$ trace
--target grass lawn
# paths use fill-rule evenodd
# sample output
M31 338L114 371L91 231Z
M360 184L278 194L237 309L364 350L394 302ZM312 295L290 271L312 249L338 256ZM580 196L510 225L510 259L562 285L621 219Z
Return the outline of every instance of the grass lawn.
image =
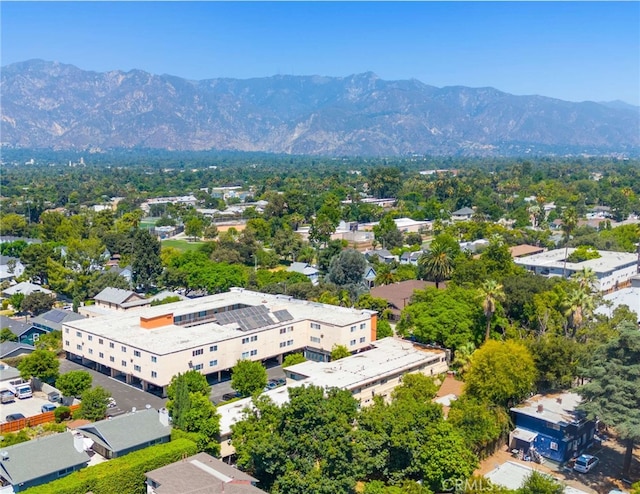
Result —
M192 242L185 240L168 239L170 240L165 240L161 241L161 246L164 248L168 247L172 247L182 251L188 251L197 250L200 246L204 244L204 242L196 241L197 242Z

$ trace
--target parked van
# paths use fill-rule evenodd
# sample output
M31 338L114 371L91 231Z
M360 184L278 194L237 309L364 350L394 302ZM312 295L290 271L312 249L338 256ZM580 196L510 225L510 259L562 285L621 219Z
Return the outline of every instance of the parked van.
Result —
M32 390L30 384L26 383L20 384L9 384L8 387L10 391L14 393L15 396L19 399L23 399L32 397Z

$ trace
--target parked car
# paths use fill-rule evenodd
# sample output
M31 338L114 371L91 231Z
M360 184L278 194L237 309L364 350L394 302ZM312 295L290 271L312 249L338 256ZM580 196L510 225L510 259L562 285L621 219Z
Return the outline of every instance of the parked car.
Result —
M9 422L16 421L22 419L26 418L25 417L23 414L19 413L13 413L15 414L10 414L5 417L6 421Z
M574 466L574 470L581 473L587 473L593 469L597 464L599 462L599 458L591 455L583 454L576 459Z
M7 390L3 390L0 394L0 403L5 404L5 403L9 403L15 401L15 396L12 392Z
M228 401L233 399L242 397L243 396L239 393L237 392L234 392L230 393L224 393L222 397L223 401Z
M51 403L48 403L41 406L41 413L45 413L47 412L54 411L57 407L57 406Z
M282 378L280 378L275 380L277 385L280 386L282 386L286 384L286 379Z

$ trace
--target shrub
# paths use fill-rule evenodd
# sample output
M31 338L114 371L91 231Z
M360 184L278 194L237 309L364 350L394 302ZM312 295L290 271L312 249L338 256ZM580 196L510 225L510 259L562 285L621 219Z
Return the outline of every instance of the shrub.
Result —
M69 407L67 406L60 406L55 409L54 412L55 422L59 423L70 418L71 416L71 411Z
M567 258L567 262L578 263L583 262L589 260L600 258L601 256L595 248L591 246L582 245L577 247Z
M169 443L152 446L109 461L75 472L64 478L43 485L30 488L23 492L30 494L85 494L89 492L96 494L146 494L145 472L156 469L197 453L197 445L188 439L178 439Z

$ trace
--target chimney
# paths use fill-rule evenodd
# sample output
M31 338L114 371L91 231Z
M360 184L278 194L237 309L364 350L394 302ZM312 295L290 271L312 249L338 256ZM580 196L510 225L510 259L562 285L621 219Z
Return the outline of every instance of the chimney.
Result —
M557 399L556 397L556 401L558 404L562 404L562 399L563 398L559 397Z
M81 454L84 450L84 437L82 434L75 432L77 433L73 433L73 440L74 448Z
M537 413L543 413L544 409L543 405L542 404L538 404L537 407Z
M167 409L163 407L163 408L159 409L158 413L159 415L159 420L162 425L166 427L170 426L170 421L169 414Z

